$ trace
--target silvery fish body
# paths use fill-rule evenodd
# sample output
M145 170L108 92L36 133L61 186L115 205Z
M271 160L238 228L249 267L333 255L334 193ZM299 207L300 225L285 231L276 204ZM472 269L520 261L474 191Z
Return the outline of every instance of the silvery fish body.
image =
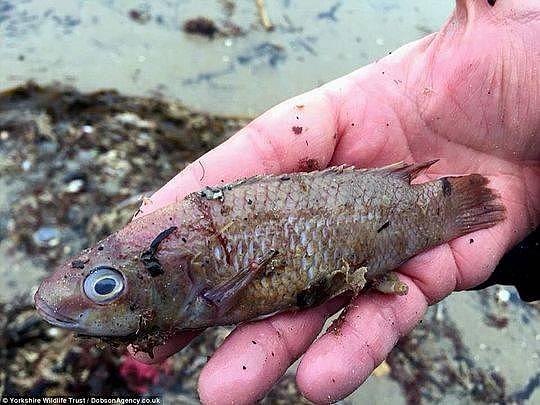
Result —
M477 174L459 177L447 177L426 183L410 185L410 181L421 171L436 161L413 165L400 163L377 169L359 169L349 166L334 167L322 171L255 177L218 187L208 187L180 201L134 221L62 266L42 283L36 295L36 307L49 322L87 335L124 338L138 344L153 343L173 332L248 321L277 312L314 306L349 289L357 293L368 283L386 292L406 293L406 288L396 279L387 276L389 272L417 253L470 232L492 226L504 218L504 207L494 202L497 196L486 186L487 179Z

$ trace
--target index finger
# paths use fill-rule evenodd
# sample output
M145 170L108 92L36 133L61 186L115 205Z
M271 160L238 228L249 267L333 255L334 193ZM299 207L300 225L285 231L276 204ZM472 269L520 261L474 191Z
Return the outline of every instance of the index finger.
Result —
M333 91L322 87L288 100L272 108L253 121L226 141L189 165L150 198L151 203L142 206L138 216L144 215L184 198L189 193L199 190L206 185L216 185L256 174L267 174L314 170L324 168L332 157L337 141L338 102Z

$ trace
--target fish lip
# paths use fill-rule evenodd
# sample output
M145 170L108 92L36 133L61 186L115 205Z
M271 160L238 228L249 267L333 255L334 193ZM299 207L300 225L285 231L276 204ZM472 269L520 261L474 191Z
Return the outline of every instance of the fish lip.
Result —
M76 330L79 329L79 323L75 320L71 318L64 315L56 314L54 310L47 304L43 298L36 294L34 298L37 312L42 318L52 325L68 329Z

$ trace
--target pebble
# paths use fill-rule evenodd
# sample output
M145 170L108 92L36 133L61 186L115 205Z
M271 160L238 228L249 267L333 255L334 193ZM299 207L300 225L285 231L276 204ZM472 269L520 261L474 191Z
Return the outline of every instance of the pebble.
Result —
M86 181L87 177L86 174L76 170L69 172L65 174L62 181L66 184L63 188L65 192L73 194L78 192L83 191L86 185Z
M499 289L496 294L496 300L502 303L506 303L510 300L511 294L509 291L503 288L499 288Z
M48 142L43 142L38 145L39 148L41 153L46 154L52 154L58 151L58 145L54 142L46 141Z
M39 353L33 352L22 352L23 357L30 363L34 363L39 357Z
M440 322L444 320L445 319L444 312L444 304L442 303L438 303L436 307L436 310L435 319Z
M46 330L46 335L51 338L58 338L61 334L61 332L59 328L55 327L51 327Z
M129 112L124 113L116 114L115 118L117 121L125 125L130 125L142 129L153 129L157 126L155 123L141 118L136 114Z
M67 219L72 223L76 225L81 224L83 220L84 216L84 214L83 210L80 206L74 205L72 205L69 209L67 213Z
M24 172L25 170L25 172L31 169L32 163L28 160L24 160L26 161L23 161L21 166Z
M377 377L382 377L386 376L391 373L391 369L390 367L386 361L384 361L378 366L377 366L373 372L373 374Z
M85 134L90 134L94 132L94 127L90 125L84 125L82 128L82 132Z
M72 194L80 192L84 188L85 184L84 180L82 179L75 179L71 181L70 181L65 188L65 191Z
M48 226L43 226L36 231L33 235L33 240L36 245L40 247L48 247L48 248L57 246L60 242L60 232L57 228Z

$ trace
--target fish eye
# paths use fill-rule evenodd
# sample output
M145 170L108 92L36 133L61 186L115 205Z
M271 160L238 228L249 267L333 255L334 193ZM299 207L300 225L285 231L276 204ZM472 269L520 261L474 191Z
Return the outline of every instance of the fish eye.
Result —
M115 300L121 295L124 290L124 278L121 273L112 267L101 266L92 270L91 272L84 281L83 288L84 292L89 299L98 304L105 304Z

